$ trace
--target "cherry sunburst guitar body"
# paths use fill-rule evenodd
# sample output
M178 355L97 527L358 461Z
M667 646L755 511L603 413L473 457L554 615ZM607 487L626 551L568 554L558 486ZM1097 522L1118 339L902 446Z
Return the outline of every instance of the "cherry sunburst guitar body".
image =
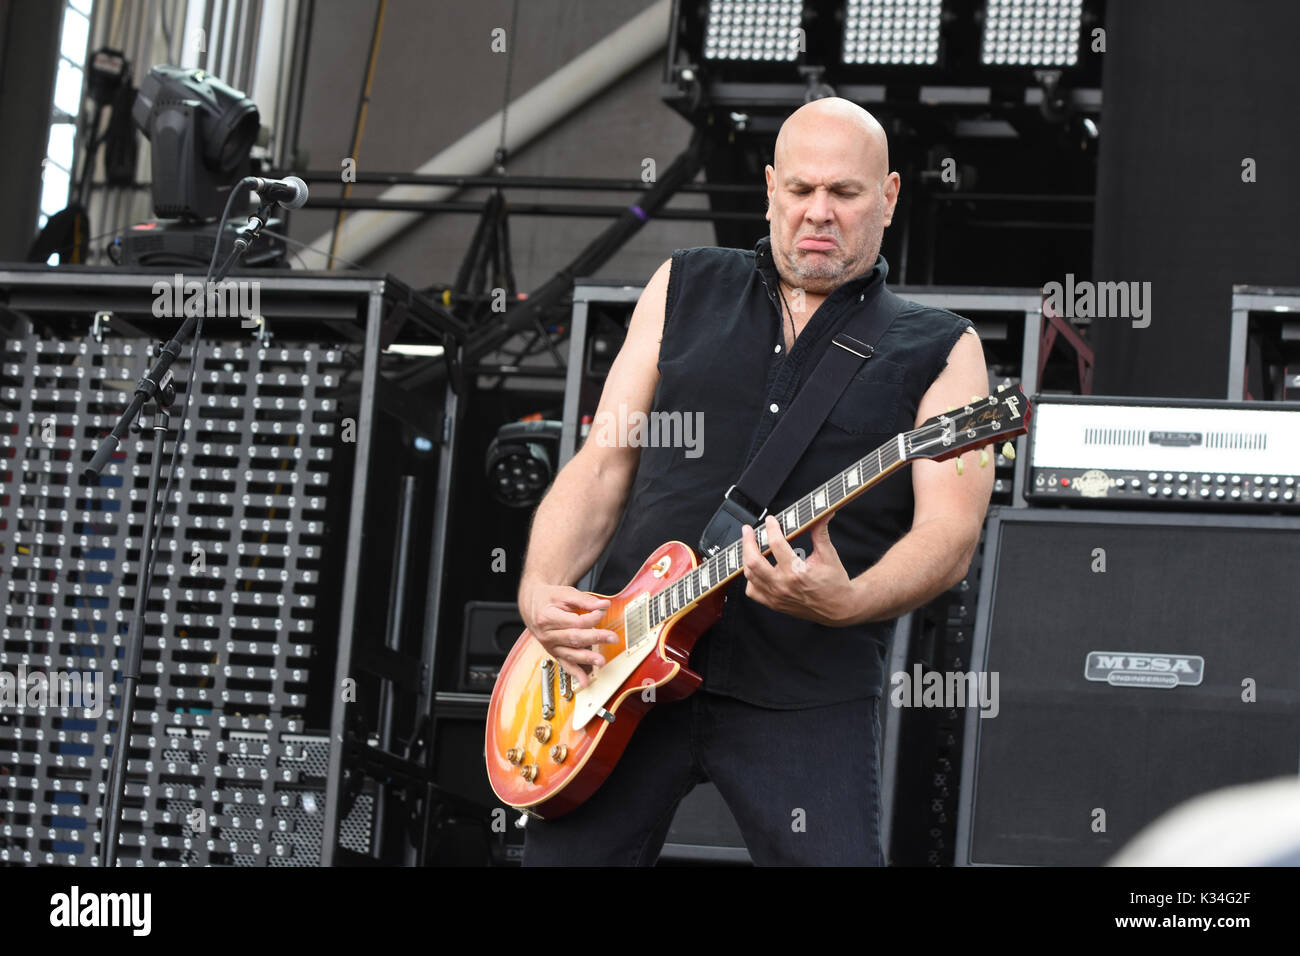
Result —
M651 554L623 590L614 595L595 595L611 601L597 628L614 632L620 640L591 647L605 658L581 690L529 630L524 631L503 664L490 700L485 739L485 759L490 786L504 803L542 818L556 818L573 810L591 796L610 774L642 719L655 704L685 698L698 688L702 679L687 666L696 640L720 618L727 584L743 572L743 547L739 538L705 559L681 541L668 541ZM785 538L792 538L914 459L945 460L1003 437L1026 433L1030 409L1028 400L1018 386L1005 395L976 397L960 411L952 410L890 440L774 516ZM756 542L763 555L771 552L764 525L756 527ZM980 466L987 464L987 452L981 452ZM1015 457L1008 443L1003 455Z
M634 601L682 578L700 565L693 548L674 540L655 550L621 592L607 596L611 603L598 627L616 632L619 642L592 646L608 663L595 671L590 689L624 676L611 668L621 665L627 674L607 703L600 705L612 721L596 712L576 730L574 717L581 693L527 629L504 662L488 712L488 772L494 791L506 804L551 818L565 814L587 799L611 772L640 721L654 703L680 699L697 689L702 679L686 666L696 639L720 617L725 591L719 590L671 616L630 648L625 614ZM547 680L555 687L554 693L543 693Z

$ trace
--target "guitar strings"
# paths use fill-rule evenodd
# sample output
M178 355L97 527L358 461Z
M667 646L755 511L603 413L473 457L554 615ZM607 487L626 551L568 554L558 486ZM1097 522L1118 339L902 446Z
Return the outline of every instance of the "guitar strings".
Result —
M866 481L857 484L855 491L868 488L883 476L885 469L900 460L897 456L897 440L893 439L857 461L853 466L840 472L813 492L796 501L793 506L797 508L806 500L810 500L817 492L828 488L832 481L838 479L845 484L845 493L841 501L848 497L847 482L843 481L848 472L874 466L880 469ZM625 642L628 616L626 610L622 617L610 627L606 625L605 629L621 631ZM669 589L685 580L685 575L649 595L652 602ZM688 573L692 573L713 560L712 556ZM888 447L890 459L888 466L884 462L884 452ZM726 549L733 548L737 542L733 541ZM719 585L715 584L706 589L711 591ZM770 541L764 550L770 551ZM877 463L870 462L872 458L877 458ZM734 575L727 575L728 579Z

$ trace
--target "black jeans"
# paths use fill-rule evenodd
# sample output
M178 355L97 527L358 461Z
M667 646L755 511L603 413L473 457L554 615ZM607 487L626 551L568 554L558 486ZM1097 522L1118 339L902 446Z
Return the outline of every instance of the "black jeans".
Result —
M679 803L698 782L713 781L735 817L751 857L758 865L883 865L880 831L880 729L877 697L811 709L781 710L763 708L700 690L684 700L656 705L639 725L614 771L585 804L557 820L528 819L525 832L524 866L650 866L656 862Z

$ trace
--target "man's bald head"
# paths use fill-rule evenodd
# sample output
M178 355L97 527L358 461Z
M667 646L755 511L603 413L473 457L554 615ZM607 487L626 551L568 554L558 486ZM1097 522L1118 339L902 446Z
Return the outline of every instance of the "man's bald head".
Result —
M829 97L812 101L799 108L786 119L778 133L774 150L774 165L779 172L793 144L815 143L822 139L835 148L857 153L864 169L870 170L874 178L883 179L888 172L888 144L884 128L869 112L851 101L838 97Z
M766 167L772 251L779 273L788 286L824 296L836 287L870 270L876 262L885 227L891 222L899 188L899 175L889 172L887 139L883 127L870 113L850 101L835 97L811 101L791 114L782 125L776 141L772 166Z

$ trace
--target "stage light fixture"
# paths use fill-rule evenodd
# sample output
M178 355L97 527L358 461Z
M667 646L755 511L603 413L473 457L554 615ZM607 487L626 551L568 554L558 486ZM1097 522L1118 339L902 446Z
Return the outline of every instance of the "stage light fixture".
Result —
M1082 9L1082 0L988 0L981 49L981 58L984 65L1002 66L1070 67L1078 63Z
M554 477L557 467L562 423L554 420L534 420L509 423L501 427L489 446L486 458L486 470L493 496L499 502L512 507L530 507L538 502Z
M704 58L713 60L794 61L800 53L800 29L803 13L803 3L790 0L710 0L703 52Z
M259 130L259 114L256 106L247 96L201 70L156 65L142 83L132 111L132 119L151 144L153 202L156 216L163 218L211 220L221 214L231 187L249 174L249 155Z
M842 59L845 64L881 64L934 65L938 59L942 0L846 0L842 52Z

